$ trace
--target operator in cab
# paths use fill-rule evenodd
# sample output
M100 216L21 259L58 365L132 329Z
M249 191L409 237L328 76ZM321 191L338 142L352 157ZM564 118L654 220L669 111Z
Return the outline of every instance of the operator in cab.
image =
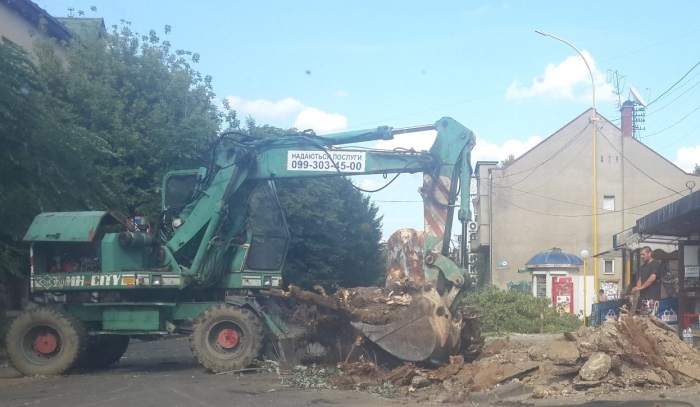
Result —
M648 245L641 249L640 254L643 264L639 273L636 286L632 288L632 293L640 293L639 302L640 313L647 315L655 315L658 309L658 305L661 295L661 284L660 280L661 274L661 263L653 258L652 251Z

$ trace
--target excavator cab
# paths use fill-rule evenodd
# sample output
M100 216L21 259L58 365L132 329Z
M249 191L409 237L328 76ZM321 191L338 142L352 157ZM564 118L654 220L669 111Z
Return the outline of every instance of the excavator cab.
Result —
M250 246L246 260L245 270L264 271L276 271L281 270L285 259L290 238L288 226L280 203L277 195L275 185L273 181L260 182L251 195L249 203L250 211L249 223L252 236Z

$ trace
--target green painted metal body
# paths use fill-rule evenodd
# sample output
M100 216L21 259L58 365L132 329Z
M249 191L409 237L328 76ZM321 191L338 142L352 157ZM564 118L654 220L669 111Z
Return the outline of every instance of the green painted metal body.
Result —
M102 273L127 271L134 270L143 270L149 267L147 260L147 253L143 248L129 249L123 248L118 242L118 234L114 233L107 233L103 238L101 244L101 269Z
M24 241L35 242L92 242L100 226L117 224L121 222L114 215L106 211L89 211L85 212L71 212L43 213L36 216L24 237Z
M197 316L207 308L222 301L232 292L245 296L260 290L279 286L289 239L288 227L272 181L280 179L422 172L426 181L421 193L428 211L446 215L441 230L426 226L425 249L435 260L426 264L426 283L453 287L445 295L453 305L464 291L466 271L447 257L454 208L459 207L458 218L463 224L470 219L468 194L471 176L470 156L475 140L474 133L450 118L444 118L430 126L396 130L386 127L321 136L299 133L276 139L246 139L220 149L209 167L169 172L163 179L162 216L153 222L153 243L132 246L122 243L119 237L127 230L134 231L132 224L122 216L108 212L48 213L37 216L24 239L32 243L31 292L36 295L54 296L95 332L163 332ZM367 141L392 139L395 134L437 129L437 137L430 151L383 151L340 147L345 144ZM275 316L257 310L272 332L281 337L288 336L287 327ZM457 192L460 182L462 192L457 206Z

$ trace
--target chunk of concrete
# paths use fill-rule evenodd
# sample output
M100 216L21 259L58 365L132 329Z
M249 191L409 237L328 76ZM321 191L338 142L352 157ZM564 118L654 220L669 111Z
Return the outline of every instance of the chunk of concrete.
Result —
M664 382L662 378L654 371L653 370L649 370L646 374L647 374L647 379L650 383L660 385L664 384Z
M528 354L533 361L543 361L548 360L557 365L575 365L580 357L580 353L576 343L568 341L551 341L536 345L535 345L528 350Z
M517 397L522 396L526 394L526 389L524 385L520 382L511 382L503 385L498 386L491 390L491 392L498 396L499 400L500 399L511 397Z
M612 361L611 357L604 353L595 353L587 361L580 370L579 375L585 381L598 381L604 377L610 370L612 366Z

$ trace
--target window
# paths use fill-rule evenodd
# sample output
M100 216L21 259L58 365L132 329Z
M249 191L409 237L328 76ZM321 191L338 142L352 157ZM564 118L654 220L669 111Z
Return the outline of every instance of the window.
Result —
M604 274L614 274L614 260L604 260Z
M613 196L604 196L603 203L603 209L607 211L614 211L615 209L615 197Z
M545 275L535 275L536 292L536 296L539 298L545 298L547 297L547 293L546 282L547 276Z

